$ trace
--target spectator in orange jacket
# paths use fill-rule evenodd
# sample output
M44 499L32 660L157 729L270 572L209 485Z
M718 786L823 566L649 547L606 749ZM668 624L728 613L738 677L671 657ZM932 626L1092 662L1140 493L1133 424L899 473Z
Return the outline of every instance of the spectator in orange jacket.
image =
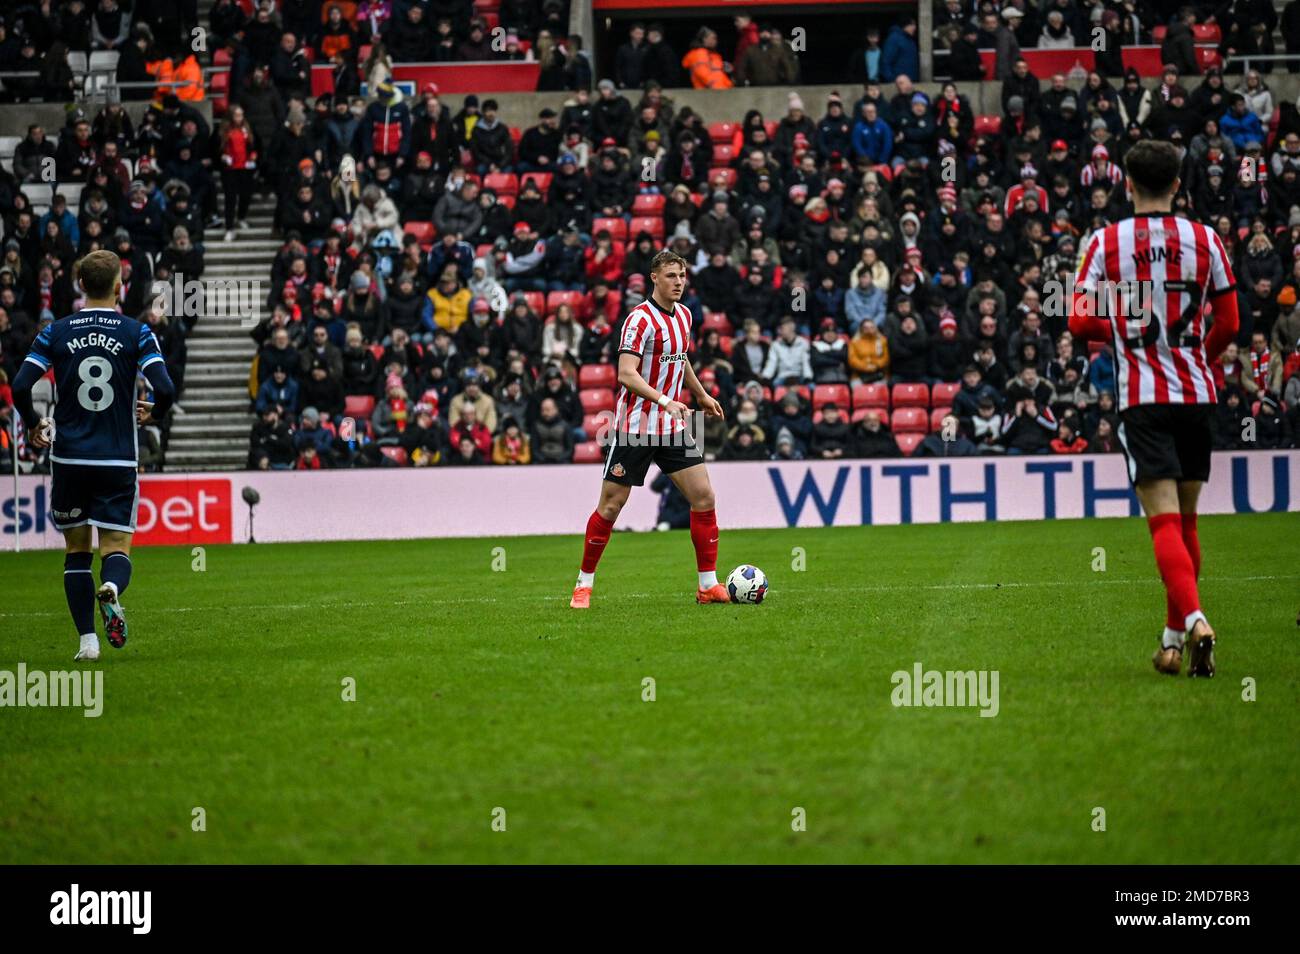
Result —
M716 32L706 27L702 27L696 37L692 47L682 60L682 66L690 75L693 87L699 89L730 89L734 85L730 77L731 65L725 62L717 51L718 38Z

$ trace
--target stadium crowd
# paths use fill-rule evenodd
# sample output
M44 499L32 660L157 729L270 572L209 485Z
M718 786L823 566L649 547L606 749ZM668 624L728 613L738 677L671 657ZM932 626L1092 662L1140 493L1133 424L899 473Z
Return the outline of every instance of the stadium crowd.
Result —
M706 457L727 460L1117 451L1112 352L1076 347L1052 283L1067 289L1091 231L1130 213L1121 168L1127 148L1146 136L1173 140L1185 153L1176 213L1212 223L1235 262L1242 332L1214 371L1222 391L1215 437L1219 448L1295 446L1300 435L1300 115L1292 102L1274 102L1261 74L1230 80L1217 68L1193 79L1171 62L1157 81L1136 74L1038 77L1013 58L997 115L978 115L952 82L926 94L904 73L876 81L867 45L860 89L813 102L791 89L781 115L700 116L653 76L652 44L630 61L620 48L614 78L573 89L560 111L544 108L526 130L507 127L494 100L469 94L453 104L430 82L406 98L386 73L355 69L375 93L310 96L288 61L349 31L381 38L422 15L419 3L324 4L322 20L290 21L288 1L277 15L261 12L222 38L246 74L231 86L229 109L212 130L174 95L149 105L136 128L106 112L58 137L66 168L105 193L103 206L84 195L80 212L34 219L23 196L19 155L0 179L7 249L0 280L2 367L10 372L41 321L70 309L69 254L114 242L138 277L157 254L179 269L176 225L183 225L201 263L203 231L221 222L232 239L255 191L275 196L279 237L266 316L256 329L250 468L553 463L604 459L596 437L613 402L615 339L624 314L647 296L648 260L665 244L691 263L685 302L695 316L694 368L729 413L703 427ZM891 29L878 61L915 63L915 24ZM475 42L471 3L447 0L434 6L462 42ZM960 27L1013 12L959 3ZM1129 7L1051 2L1083 19ZM734 81L752 75L709 54L704 65ZM521 39L538 42L544 20L512 23ZM137 160L134 180L112 165L111 155ZM27 162L42 137L33 129L20 148ZM1241 0L1229 12L1246 23L1254 4ZM183 362L183 322L168 360ZM685 69L674 81L715 85ZM1195 16L1173 8L1171 29ZM770 49L772 30L748 23Z

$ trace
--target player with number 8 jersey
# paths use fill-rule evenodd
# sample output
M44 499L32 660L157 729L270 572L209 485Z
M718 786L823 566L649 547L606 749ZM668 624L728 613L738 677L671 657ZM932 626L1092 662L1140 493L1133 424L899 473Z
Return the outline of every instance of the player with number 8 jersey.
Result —
M138 425L150 419L163 420L175 396L156 338L146 325L115 310L121 286L120 260L112 252L94 251L77 263L78 280L87 297L83 309L42 327L13 382L14 401L36 449L50 446L52 520L66 538L64 590L82 644L77 659L97 660L100 650L93 622L94 601L98 599L108 639L117 648L126 642L126 623L119 600L130 579L130 539L135 530L138 501ZM38 418L32 400L32 388L41 377L53 371L56 398L53 421ZM91 527L98 530L102 584L97 593L93 584ZM135 401L137 373L145 375L155 395L153 405Z

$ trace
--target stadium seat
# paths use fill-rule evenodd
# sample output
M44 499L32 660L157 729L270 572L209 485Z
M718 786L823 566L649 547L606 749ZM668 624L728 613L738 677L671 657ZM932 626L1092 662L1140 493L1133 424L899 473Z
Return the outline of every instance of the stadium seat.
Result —
M630 212L635 216L662 216L666 200L662 194L651 194L645 193L636 195Z
M874 382L876 383L854 385L852 389L852 405L855 411L868 408L889 409L889 386L883 382Z
M724 183L718 183L723 190L728 191L734 190L739 175L735 169L724 167L710 168L708 180L713 185L718 178L725 179Z
M916 449L924 438L921 433L910 433L895 434L895 439L903 455L906 457L912 456Z
M32 205L49 205L53 196L54 186L48 183L29 182L24 184L21 189Z
M220 117L225 115L228 109L229 97L229 72L218 72L212 74L210 78L210 94L212 102L214 116Z
M773 401L779 403L788 391L793 391L801 396L803 401L807 402L811 400L811 393L809 388L805 385L797 385L793 387L778 386L774 389L773 396Z
M513 126L508 127L510 137L514 146L517 147L522 138L523 132L521 128Z
M436 237L436 227L430 222L412 221L404 224L404 233L414 235L422 248L427 250L433 243Z
M956 396L961 391L961 384L954 382L939 382L933 385L931 392L930 405L936 408L940 407L951 406Z
M737 123L726 121L721 121L708 124L708 131L713 144L730 143L734 137L737 127Z
M872 167L872 171L876 172L880 178L884 179L886 183L892 182L893 175L893 171L891 166L887 164L882 164Z
M904 407L894 410L891 419L890 425L895 434L910 433L927 434L929 429L929 420L927 411L919 407Z
M735 340L732 336L724 335L720 337L720 347L722 351L727 358L731 357L734 348Z
M408 462L407 453L405 449L399 446L388 445L380 446L380 451L384 456L393 461L399 466L406 466Z
M536 183L543 196L547 195L553 177L552 173L531 172L523 175L520 180L520 185L522 188L523 183L531 179Z
M662 242L664 238L664 222L662 217L642 216L632 217L629 227L630 234L634 236L644 230L652 235L656 242Z
M1001 130L1001 116L997 115L976 115L974 123L974 134L977 136L986 136L995 137L999 135Z
M218 67L230 67L232 60L231 55L229 51L223 47L214 51L213 56L213 66Z
M595 439L602 431L612 428L614 417L612 411L605 411L591 414L584 414L582 428L589 438Z
M575 444L572 463L603 463L606 457L607 451L598 441L592 440Z
M726 338L734 335L734 329L732 324L725 313L705 311L703 321L700 328L700 336L711 330L717 330L722 337Z
M900 383L893 386L891 400L892 408L897 409L903 407L913 407L925 409L930 406L929 388L924 384L914 384Z
M374 410L376 399L370 395L350 395L345 398L344 416L361 420L369 420Z
M871 406L869 407L864 407L854 410L851 416L851 423L855 424L866 418L869 414L873 414L883 422L888 422L888 411L884 408Z
M1195 47L1198 63L1203 73L1211 67L1222 67L1223 63L1222 57L1217 49L1208 47L1199 46Z
M774 140L779 123L777 120L767 120L764 124L768 139L770 141Z
M540 317L544 316L546 303L545 296L546 293L538 291L528 291L523 293L526 302L531 310Z
M1167 33L1167 26L1162 24L1152 27L1151 31L1153 43L1162 43Z
M613 410L615 406L615 400L613 392L608 388L580 389L579 397L584 413L597 413L604 410Z
M547 294L545 306L547 316L554 316L560 304L569 304L576 313L581 310L583 301L583 292L570 290L551 291Z
M937 432L942 429L942 423L944 418L951 413L951 407L947 406L934 407L930 413L930 431Z
M79 210L79 206L82 193L85 187L85 183L75 182L61 182L56 188L56 194L62 195L65 199L69 208L74 214Z
M503 195L498 198L498 203L504 206L508 210L512 212L515 206L518 197L514 195Z
M849 387L844 384L822 384L814 387L812 401L814 411L819 411L826 403L836 403L840 408L848 410L850 404L850 394Z
M69 51L67 54L67 62L74 75L79 76L86 73L88 69L88 56L86 52L82 51Z
M1105 342L1095 341L1088 341L1088 353L1090 358L1095 355L1101 353L1105 346Z
M579 369L578 382L580 389L589 389L600 388L613 389L617 384L617 370L613 364L586 364Z
M119 51L113 50L92 51L89 60L89 69L93 72L115 72L120 55Z
M734 146L729 142L715 144L712 158L712 162L716 164L729 163L735 159L736 153Z
M596 234L603 230L609 232L612 239L616 241L627 241L627 224L621 217L598 217L593 219L592 226L592 235Z
M763 402L771 402L773 397L771 386L764 385L763 388ZM736 384L736 392L738 396L743 396L745 391L745 383Z
M384 347L380 344L376 343L369 346L370 351L377 361L382 361L384 353Z
M1194 42L1198 44L1205 43L1217 45L1222 41L1222 33L1219 24L1198 24L1192 27Z
M507 195L518 195L519 185L518 177L512 173L489 173L484 178L483 187L494 191L498 196Z
M489 257L492 255L493 247L492 243L485 243L476 246L475 253L475 257Z

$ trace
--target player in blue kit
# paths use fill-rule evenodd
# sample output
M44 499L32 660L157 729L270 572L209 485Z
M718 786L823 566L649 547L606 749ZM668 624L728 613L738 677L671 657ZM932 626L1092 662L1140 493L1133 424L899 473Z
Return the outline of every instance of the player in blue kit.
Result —
M121 288L121 265L116 254L102 250L89 253L76 264L77 279L86 296L84 309L48 325L39 333L13 382L14 405L23 418L33 448L51 447L51 508L54 526L65 535L64 593L80 638L79 660L99 659L99 642L94 623L94 608L97 600L110 644L119 649L127 640L127 627L120 600L131 578L130 549L138 501L138 424L164 419L176 396L156 340L147 326L116 311ZM53 420L37 418L31 396L33 385L53 367L57 396ZM144 374L154 392L154 404L135 400L137 371ZM93 572L92 528L98 528L101 585L96 590Z

